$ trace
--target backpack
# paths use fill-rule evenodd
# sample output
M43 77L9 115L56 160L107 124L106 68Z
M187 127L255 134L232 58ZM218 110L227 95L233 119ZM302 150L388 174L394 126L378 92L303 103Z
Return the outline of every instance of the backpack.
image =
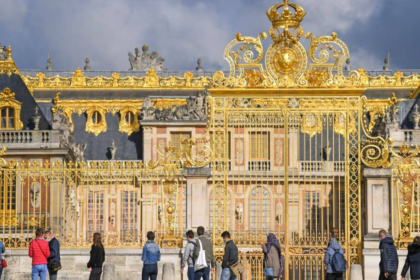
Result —
M193 264L195 263L194 261L193 254L193 250L190 250L190 253L188 258L192 260ZM196 245L196 243L189 241L188 241L187 245L190 244L194 245L193 246L193 249Z
M332 258L331 264L333 272L336 272L341 273L346 271L346 261L343 254L341 254L339 249L334 249L335 252Z

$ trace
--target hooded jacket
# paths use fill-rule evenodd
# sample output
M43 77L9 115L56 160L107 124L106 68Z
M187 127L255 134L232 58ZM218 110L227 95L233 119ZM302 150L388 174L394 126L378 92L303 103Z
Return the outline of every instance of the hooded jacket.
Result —
M379 265L380 267L380 272L381 274L386 273L397 273L398 269L398 256L396 248L394 244L394 240L390 237L386 237L380 241L380 245L379 245L381 260Z
M338 252L344 255L344 252L339 244L335 238L331 238L325 253L324 262L327 266L327 273L334 273L334 272L332 268L332 261L333 257L336 252L337 249L338 251Z
M411 279L420 279L420 245L414 244L412 244L408 246L408 253L401 275L403 277L405 277L409 268L410 268L410 275Z

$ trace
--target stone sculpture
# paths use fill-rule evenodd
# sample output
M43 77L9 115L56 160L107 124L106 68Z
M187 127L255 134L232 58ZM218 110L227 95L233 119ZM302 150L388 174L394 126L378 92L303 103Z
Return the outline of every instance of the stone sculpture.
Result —
M133 55L130 51L128 54L131 67L128 71L148 71L152 69L156 71L160 71L164 70L163 66L165 59L159 56L158 52L155 51L150 54L149 53L149 46L145 44L142 48L143 53L141 55L139 49L135 47L135 55Z
M147 97L143 100L141 115L142 113L142 119L145 120L153 120L155 117L155 109L152 103L151 98Z
M7 47L0 44L0 61L3 61L8 59L8 52Z
M238 203L237 207L236 205L235 215L236 213L236 218L237 222L239 225L242 224L243 220L243 207L242 203Z
M31 200L31 204L33 208L38 208L40 205L40 186L39 182L33 182L31 186L30 192Z
M90 63L90 61L88 57L87 59L86 57L85 62L84 70L87 71L91 70L91 67L89 63Z
M84 161L84 152L88 144L80 144L75 142L74 136L71 130L71 125L69 121L65 115L60 109L54 115L52 125L53 130L60 130L60 147L66 147L73 151L77 161Z
M52 65L52 60L50 56L47 61L46 71L47 70L48 71L52 71L53 70Z
M202 72L203 70L203 68L201 64L202 62L201 58L200 57L197 61L197 65L196 70L198 72Z
M113 139L112 144L109 148L108 146L108 148L110 152L111 156L111 160L115 160L116 150L117 152L117 147L115 146L115 142Z

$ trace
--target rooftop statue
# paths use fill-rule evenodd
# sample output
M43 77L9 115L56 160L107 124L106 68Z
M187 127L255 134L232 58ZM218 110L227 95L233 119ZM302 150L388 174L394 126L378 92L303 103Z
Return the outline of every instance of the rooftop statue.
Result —
M7 47L0 44L0 61L3 60L7 60L8 56L8 52Z
M158 52L154 51L151 54L147 51L149 51L149 46L145 44L142 48L143 53L141 55L139 48L135 48L135 56L130 52L128 53L130 65L131 65L130 71L148 71L152 69L156 71L160 71L164 70L163 65L165 59L159 56Z

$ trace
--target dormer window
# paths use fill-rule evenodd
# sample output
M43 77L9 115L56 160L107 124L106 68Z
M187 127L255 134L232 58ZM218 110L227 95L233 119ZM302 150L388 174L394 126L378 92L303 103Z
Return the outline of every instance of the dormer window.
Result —
M130 135L134 132L138 132L140 128L140 124L138 118L138 112L136 108L131 106L127 106L129 107L122 108L119 113L120 113L120 116L119 131L127 134Z
M102 132L106 132L107 128L107 124L105 119L105 115L106 111L103 107L97 106L95 106L86 111L87 116L86 131L92 133L96 136L100 134Z
M15 127L15 118L14 113L15 115L15 111L13 108L9 107L6 107L1 109L1 117L0 128L3 129L14 129Z
M127 112L125 115L125 121L126 125L132 125L134 122L134 114L131 112Z
M98 111L94 111L96 112L93 112L92 117L92 121L93 125L99 125L101 122L101 115Z
M23 125L20 118L21 103L15 99L15 93L11 93L10 88L5 88L0 94L0 130L19 130L23 129Z

